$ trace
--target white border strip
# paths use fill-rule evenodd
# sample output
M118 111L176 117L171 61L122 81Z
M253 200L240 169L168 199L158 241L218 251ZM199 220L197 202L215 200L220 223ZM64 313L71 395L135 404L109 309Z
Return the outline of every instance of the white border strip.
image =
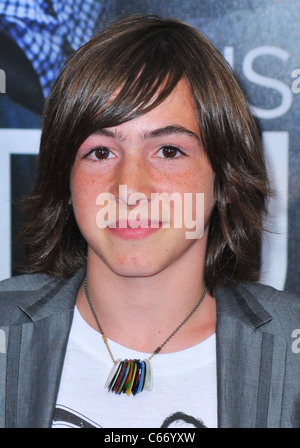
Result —
M276 196L270 200L268 209L269 215L265 226L274 233L264 233L263 238L262 253L261 282L272 286L280 290L284 289L286 278L288 262L288 204L289 206L288 189L289 159L289 132L268 131L263 133L263 141L267 167L270 179L271 187L275 190Z
M41 131L38 129L0 129L0 140L1 144L0 151L0 168L1 172L0 179L0 261L0 280L11 276L11 194L10 187L11 183L10 174L10 154L37 154L39 150L40 135Z

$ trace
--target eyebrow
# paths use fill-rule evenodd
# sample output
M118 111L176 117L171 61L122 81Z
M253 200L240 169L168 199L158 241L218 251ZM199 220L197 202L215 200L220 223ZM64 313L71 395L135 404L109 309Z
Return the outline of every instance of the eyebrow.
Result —
M169 125L162 128L154 129L155 130L146 131L142 133L142 140L146 140L157 137L166 135L179 134L188 136L197 139L200 143L200 139L198 135L192 131L182 126L178 125ZM114 138L120 141L126 140L126 138L120 131L116 130L113 131L106 128L95 131L95 135L102 135Z

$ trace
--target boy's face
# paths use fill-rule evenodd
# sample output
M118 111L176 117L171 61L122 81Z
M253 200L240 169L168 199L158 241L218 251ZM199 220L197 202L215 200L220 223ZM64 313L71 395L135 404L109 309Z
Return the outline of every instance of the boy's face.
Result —
M104 264L115 273L126 276L146 276L153 275L181 261L199 262L204 261L209 221L214 204L214 174L204 151L200 136L193 99L186 80L181 80L168 98L153 110L137 118L88 137L79 148L71 174L71 194L74 211L79 227L88 244L88 262L100 267ZM204 207L201 201L203 196L198 193L204 193Z

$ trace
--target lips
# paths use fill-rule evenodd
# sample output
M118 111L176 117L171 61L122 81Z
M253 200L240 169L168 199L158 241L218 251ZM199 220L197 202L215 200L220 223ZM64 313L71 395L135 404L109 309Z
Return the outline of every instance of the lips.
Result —
M157 221L152 221L148 219L140 219L138 220L134 219L130 219L130 216L128 220L118 220L114 223L109 224L108 228L129 229L147 229L154 228L156 229L161 227L162 225L163 224Z
M156 232L161 228L162 224L158 222L151 222L151 220L132 220L121 220L117 221L113 224L110 224L107 229L112 233L119 237L123 239L140 239L145 238L152 234Z

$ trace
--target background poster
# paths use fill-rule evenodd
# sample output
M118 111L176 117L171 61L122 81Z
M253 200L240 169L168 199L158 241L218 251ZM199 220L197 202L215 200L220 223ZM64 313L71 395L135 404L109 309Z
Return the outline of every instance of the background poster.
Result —
M281 289L285 289L300 294L300 154L299 150L300 134L299 120L300 114L300 0L184 0L25 0L0 0L0 224L0 280L17 273L17 267L21 260L21 242L17 240L17 234L23 220L17 203L30 188L33 182L38 150L42 109L52 84L66 57L112 20L135 13L149 13L178 18L190 23L206 35L224 55L233 68L248 97L261 130L271 182L278 195L269 204L270 215L267 225L274 233L265 235L263 243L261 281Z

